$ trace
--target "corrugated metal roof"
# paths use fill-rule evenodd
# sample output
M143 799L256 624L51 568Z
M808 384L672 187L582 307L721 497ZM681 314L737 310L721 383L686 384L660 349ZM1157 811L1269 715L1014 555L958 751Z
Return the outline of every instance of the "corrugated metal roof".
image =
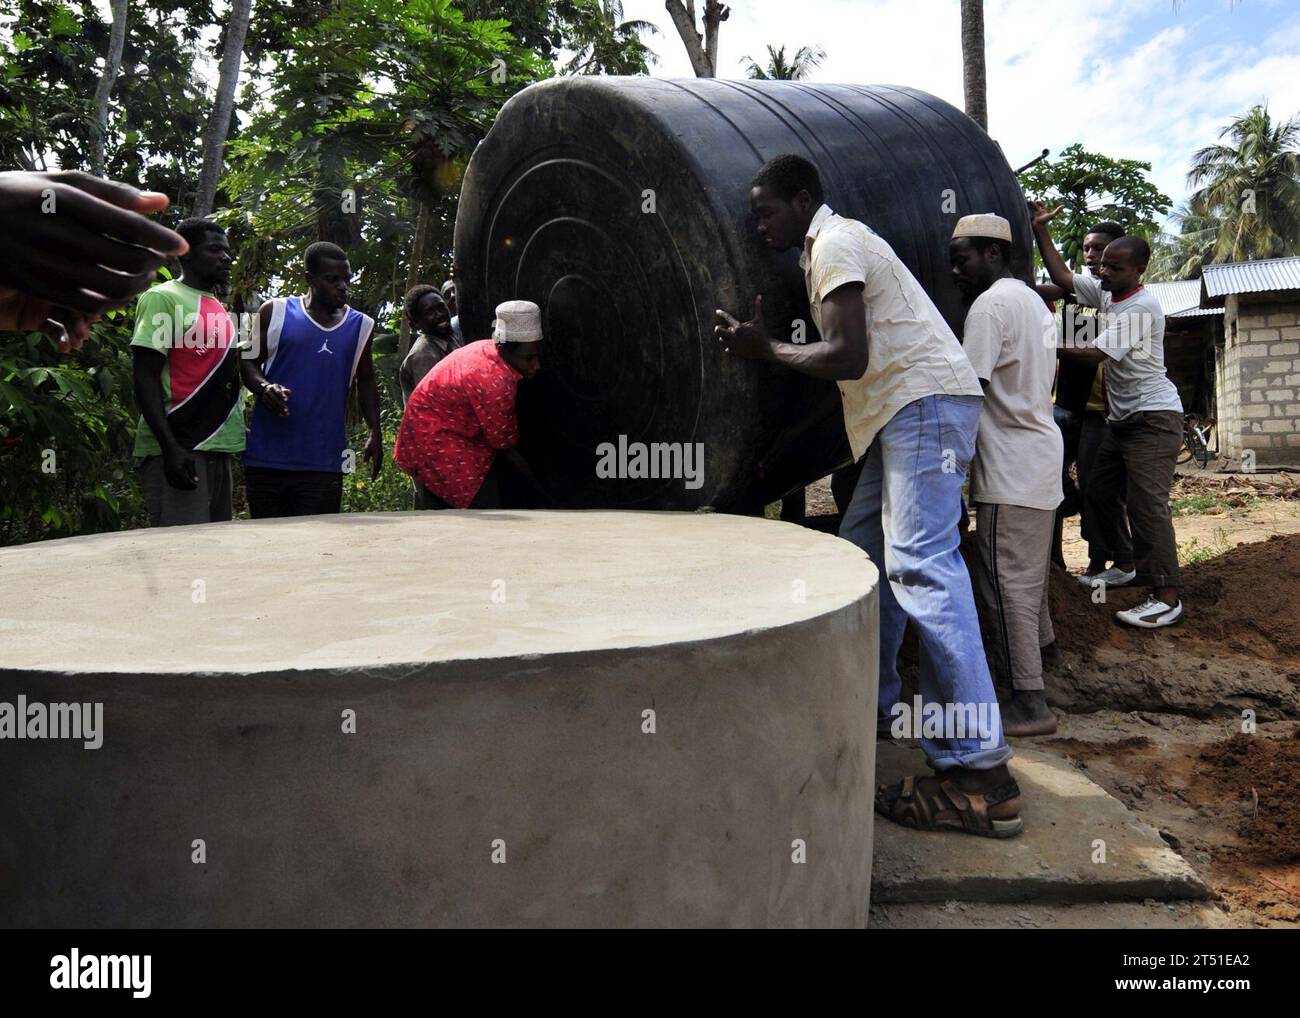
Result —
M1199 280L1181 280L1165 282L1146 283L1144 288L1156 296L1166 317L1172 317L1189 309L1199 308L1201 286Z
M1203 267L1201 303L1231 294L1300 289L1300 256L1257 260L1234 263L1212 264Z

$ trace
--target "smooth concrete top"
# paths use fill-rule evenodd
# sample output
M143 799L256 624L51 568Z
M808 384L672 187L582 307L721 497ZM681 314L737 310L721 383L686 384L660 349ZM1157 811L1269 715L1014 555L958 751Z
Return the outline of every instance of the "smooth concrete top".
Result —
M58 540L0 550L0 669L151 674L251 674L284 670L329 671L645 646L710 639L782 626L833 612L866 596L877 582L876 570L861 551L847 542L790 524L712 513L445 511L417 513L350 514L158 529Z

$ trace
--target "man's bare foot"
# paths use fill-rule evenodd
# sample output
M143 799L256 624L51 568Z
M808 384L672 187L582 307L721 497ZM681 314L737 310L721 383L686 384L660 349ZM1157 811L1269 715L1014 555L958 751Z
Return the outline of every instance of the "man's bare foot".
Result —
M1016 690L1010 702L1002 708L1003 733L1009 737L1024 737L1053 734L1057 731L1058 725L1057 718L1047 704L1043 691Z

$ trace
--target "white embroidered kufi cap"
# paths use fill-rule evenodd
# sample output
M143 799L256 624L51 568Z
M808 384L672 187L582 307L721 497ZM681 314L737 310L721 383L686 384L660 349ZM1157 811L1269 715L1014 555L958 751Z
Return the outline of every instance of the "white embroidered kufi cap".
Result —
M539 306L531 301L513 300L500 303L496 309L496 317L493 324L492 338L499 344L504 343L537 342L542 340L541 314Z
M964 216L958 220L952 235L952 239L967 237L997 239L1010 243L1012 239L1010 223L1007 219L991 213Z

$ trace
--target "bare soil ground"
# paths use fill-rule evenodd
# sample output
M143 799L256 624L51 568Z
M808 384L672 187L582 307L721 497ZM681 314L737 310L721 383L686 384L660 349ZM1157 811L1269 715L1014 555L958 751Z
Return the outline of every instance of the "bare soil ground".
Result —
M1057 735L1032 741L1036 748L1063 755L1158 830L1167 842L1193 866L1214 892L1229 926L1294 926L1300 923L1300 820L1294 795L1300 776L1300 725L1289 721L1265 722L1250 736L1230 720L1202 720L1165 713L1101 711L1089 714L1064 714Z
M1214 891L1224 926L1300 926L1300 665L1300 477L1294 474L1216 475L1192 469L1179 475L1172 496L1188 618L1182 626L1155 632L1128 629L1113 622L1114 612L1137 603L1145 592L1111 588L1104 602L1067 572L1054 570L1051 591L1052 615L1063 660L1047 677L1048 695L1062 722L1056 736L1031 740L1034 746L1066 757L1156 828L1198 871ZM1088 558L1075 516L1066 523L1062 550L1071 574L1083 571ZM827 484L821 481L808 490L808 515L834 513ZM1116 925L1129 925L1117 910Z

